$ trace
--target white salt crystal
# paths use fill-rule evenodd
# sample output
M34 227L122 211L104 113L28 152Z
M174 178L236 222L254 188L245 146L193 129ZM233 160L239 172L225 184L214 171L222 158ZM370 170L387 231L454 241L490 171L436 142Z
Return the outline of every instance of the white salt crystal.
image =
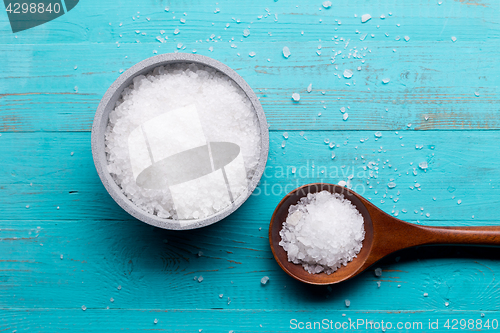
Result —
M346 121L347 120L349 115L348 114L347 112L343 114L343 120Z
M428 165L428 164L425 160L424 162L420 162L418 166L419 166L419 168L424 170L427 169Z
M463 201L459 199L457 202L457 203L459 206L462 202Z
M253 57L257 54L253 51L251 51L249 54L250 57Z
M340 109L341 113L345 113L346 110L345 107L341 107Z
M428 297L428 293L425 292L423 295L424 297Z
M180 31L177 27L174 31L174 35L176 35L180 33Z
M310 83L307 88L307 92L310 93L312 90L312 83Z
M381 81L385 84L386 84L390 82L390 79L389 78L385 78Z
M288 47L286 46L284 47L283 48L283 55L286 59L287 58L291 55L291 53Z
M347 299L345 301L345 306L348 307L350 306L350 301L351 300Z
M343 76L346 78L351 78L353 76L353 72L349 69L345 69L343 73Z
M404 38L407 43L410 39L410 37L409 36L405 36Z
M327 9L331 7L332 5L331 1L324 1L322 4L325 9Z
M361 18L361 22L364 23L370 20L371 19L371 15L369 14L363 14Z
M263 276L265 277L262 277L260 281L262 285L268 284L266 283L269 281L269 277L267 276Z
M81 305L83 306L81 307L83 311L87 311L85 310L87 309L85 305Z
M197 280L200 284L202 282L204 278L200 275Z
M297 93L293 93L292 96L292 98L294 102L298 102L300 99L300 95Z
M382 133L379 131L378 131L374 133L375 137L379 138L382 137Z
M243 32L243 36L246 37L247 37L251 34L250 33L249 29L245 29Z
M392 182L390 182L387 184L388 188L392 188L391 189L396 187L396 183Z
M318 193L310 194L300 199L297 205L290 206L288 216L280 233L282 239L280 244L287 253L289 261L303 266L305 270L312 274L323 272L330 274L337 270L341 265L345 265L354 259L361 249L365 233L363 218L352 203L341 194L323 191Z
M380 277L382 276L382 269L380 268L376 268L374 271L375 276Z
M453 42L456 42L457 38L454 36L452 36L451 39Z
M155 318L153 322L155 323L153 324L157 324L158 323L158 319Z
M477 98L478 97L480 96L479 92L476 91L474 94Z
M346 182L342 180L343 181L339 181L338 184L340 186L344 187L348 184Z

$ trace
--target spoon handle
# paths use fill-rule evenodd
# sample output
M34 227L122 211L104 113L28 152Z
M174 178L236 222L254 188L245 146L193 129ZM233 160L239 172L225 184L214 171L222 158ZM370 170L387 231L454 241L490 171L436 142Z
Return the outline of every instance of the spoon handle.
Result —
M412 237L416 241L421 244L415 244L415 245L438 244L459 244L482 245L500 245L500 226L464 227L446 227L424 226L418 226L417 231Z

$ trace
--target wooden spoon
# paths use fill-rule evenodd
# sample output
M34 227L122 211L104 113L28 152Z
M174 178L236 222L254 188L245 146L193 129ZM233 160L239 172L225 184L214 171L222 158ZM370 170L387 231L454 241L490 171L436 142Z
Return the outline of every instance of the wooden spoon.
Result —
M380 259L394 252L402 249L421 245L442 244L495 245L500 245L500 226L468 227L437 227L417 225L405 222L387 214L356 193L342 186L322 183L313 183L297 188L285 196L278 205L273 214L270 224L269 235L270 245L274 256L279 265L287 274L300 281L311 284L320 285L334 284L352 278L365 270ZM334 193L342 193L344 197L350 200L364 218L365 237L362 249L355 259L328 276L326 273L312 274L308 273L302 266L288 261L287 254L279 244L281 237L279 233L288 214L289 207L296 204L303 197L310 193L316 193L324 190Z

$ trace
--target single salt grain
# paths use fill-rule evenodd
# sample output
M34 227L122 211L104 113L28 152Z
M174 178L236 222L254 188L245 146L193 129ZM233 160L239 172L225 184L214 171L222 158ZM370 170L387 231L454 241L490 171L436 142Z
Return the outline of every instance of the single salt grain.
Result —
M388 188L392 188L391 189L396 187L396 183L392 182L390 182L387 184Z
M153 322L155 324L159 323L157 322L159 321L155 318Z
M376 131L378 132L375 132L374 136L375 134L375 137L379 138L382 137L382 133L380 131Z
M420 162L418 166L419 166L419 168L424 170L427 169L428 165L428 164L425 160L424 162Z
M377 277L381 277L382 275L382 269L380 268L376 268L374 271L375 276Z
M200 284L204 279L201 275L200 275L197 280Z
M176 35L180 33L180 31L177 27L174 31L174 35Z
M307 92L310 93L312 90L312 83L310 83L307 88Z
M459 206L462 202L463 201L459 199L457 202L457 203Z
M332 5L331 1L324 1L322 4L325 9L327 9L331 7Z
M343 114L343 120L346 121L347 120L349 116L347 112Z
M451 39L453 42L456 42L457 38L454 36L452 36Z
M288 139L289 135L288 136L288 132L284 132L283 135L284 138L287 139Z
M478 97L480 96L479 92L476 91L474 94L477 98Z
M389 78L385 78L381 81L385 84L386 84L390 82L390 79Z
M219 294L219 298L222 298L223 296L223 294Z
M251 51L249 54L250 57L253 57L257 54L253 51Z
M247 37L251 34L250 33L249 29L245 29L243 32L243 36L246 37Z
M369 14L363 14L361 18L361 22L364 23L370 20L371 19L371 15Z
M114 302L114 298L110 298L110 302Z
M116 288L119 290L123 289L122 288L122 286L120 285Z
M346 78L351 78L353 76L353 72L349 69L345 69L343 73L343 76Z
M292 54L291 53L288 47L286 46L284 47L283 48L283 56L286 58L290 58L288 57Z
M292 98L294 102L298 102L300 99L300 95L297 93L293 93L292 96Z
M345 301L345 306L348 307L350 306L350 301L351 300L347 299Z
M424 297L428 297L428 293L424 293L423 295Z
M265 277L262 277L260 281L262 285L266 285L269 280L269 277L267 276L263 276Z
M279 243L287 253L288 260L296 264L302 264L305 270L312 274L324 272L330 274L354 259L361 249L363 240L365 235L363 218L353 204L341 194L322 191L314 194L309 193L306 197L301 198L297 205L289 206L289 212L280 234L282 239Z
M83 306L81 307L83 311L87 311L85 310L87 309L85 305L81 305Z
M410 39L410 37L409 36L405 36L404 38L407 43Z

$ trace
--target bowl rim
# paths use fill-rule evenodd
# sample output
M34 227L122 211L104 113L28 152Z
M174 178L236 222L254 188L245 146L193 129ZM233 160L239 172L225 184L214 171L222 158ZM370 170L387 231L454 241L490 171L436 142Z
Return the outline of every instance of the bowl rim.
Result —
M238 209L252 194L262 177L267 162L269 149L269 134L266 116L258 98L252 89L241 76L228 66L212 58L206 56L186 53L167 53L147 58L132 66L118 77L109 87L102 98L97 108L92 125L91 138L91 145L94 164L100 179L108 193L119 206L135 218L148 224L165 229L176 230L185 230L194 229L210 225L223 219ZM194 219L187 225L182 225L176 220L162 218L146 212L139 208L130 200L126 197L111 176L107 169L107 160L105 152L104 137L105 129L109 120L109 114L124 88L130 85L134 77L151 72L154 68L175 63L195 63L210 67L222 73L234 81L243 91L252 104L257 115L260 131L261 143L259 161L254 174L248 184L247 192L241 195L230 205L215 214L203 219Z

